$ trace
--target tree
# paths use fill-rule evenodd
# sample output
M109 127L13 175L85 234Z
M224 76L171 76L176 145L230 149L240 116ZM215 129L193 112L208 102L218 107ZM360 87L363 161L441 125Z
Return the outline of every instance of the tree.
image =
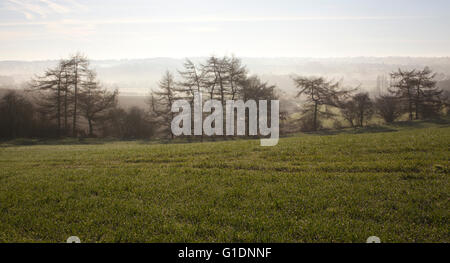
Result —
M415 70L410 70L410 71L398 69L398 71L390 74L393 81L391 87L387 90L394 95L406 104L406 111L408 112L410 120L413 120L413 114L414 110L413 106L414 102L414 86L416 85L416 81L415 77L416 73Z
M213 99L214 95L217 95L220 99L222 105L225 105L225 100L227 95L231 94L230 89L229 83L230 79L229 74L229 57L223 57L222 59L212 56L207 60L205 65L202 67L205 73L205 79L204 83L207 88L210 95L210 99Z
M117 102L118 89L113 92L109 92L105 89L100 86L96 79L96 75L94 71L90 71L86 74L88 74L87 81L83 82L81 86L81 90L79 96L79 106L81 113L86 119L88 122L89 132L89 136L93 137L93 124L101 118L104 113L111 109L115 107Z
M236 97L241 99L245 102L250 100L254 100L258 105L260 100L265 100L269 101L278 99L276 93L275 95L275 90L276 86L270 85L266 82L262 82L258 76L252 76L248 78L243 78L239 80L239 84L241 87L238 91ZM249 112L245 112L246 126L246 134L248 137L249 129ZM268 121L271 122L270 115L271 117L271 102L268 105L268 117L269 115Z
M63 80L64 78L63 85L63 90L62 88L63 94L63 102L64 114L63 112L64 118L64 135L68 136L69 130L69 123L68 121L70 117L72 117L70 110L71 97L70 82L70 73L68 70L68 61L66 60L61 60L60 63L63 67L64 68L63 73Z
M100 133L102 137L112 137L124 139L125 137L126 129L130 128L125 126L125 120L127 116L127 112L122 108L116 106L110 109L103 114L97 121Z
M372 118L373 112L373 103L369 96L370 95L366 92L361 92L363 93L359 93L352 97L352 102L353 100L356 107L356 117L358 126L363 127L364 125L364 121L370 119L371 116Z
M198 69L196 65L190 60L187 58L183 65L185 70L181 71L178 71L183 80L178 83L178 87L176 90L182 93L186 96L184 98L188 99L189 101L193 102L194 95L194 91L201 93L203 90L203 86L202 86L205 81L205 72Z
M266 82L262 82L258 76L251 76L251 77L240 80L241 87L238 92L236 97L240 98L245 101L252 100L258 101L261 100L272 100L277 99L275 92L276 85L270 85Z
M399 100L396 96L388 95L380 95L375 101L375 106L376 112L386 123L390 123L394 122L397 118L401 116L402 112L402 110L399 104Z
M73 86L73 111L72 115L73 119L72 124L72 134L75 138L77 135L77 121L79 112L78 111L78 107L79 91L80 87L83 83L87 81L86 78L88 78L90 70L89 67L89 60L84 56L80 54L75 54L77 55L72 56L70 60L69 59L66 65L69 68L70 80L69 84Z
M444 104L442 96L443 91L436 86L437 82L434 80L436 75L427 66L422 70L417 72L417 81L415 91L416 91L414 100L415 104L415 115L416 119L423 118L436 117L440 115L442 108Z
M123 139L147 139L153 136L154 131L154 127L152 118L145 110L135 106L134 106L127 110L117 107L109 109L98 121L100 131L103 137L108 136Z
M132 107L126 114L124 120L125 133L123 135L124 138L140 139L144 139L149 138L153 135L153 127L152 122L147 113L143 109L136 107Z
M171 123L174 117L174 113L171 111L172 105L176 98L175 93L175 83L173 75L167 70L163 77L159 83L159 91L153 92L152 95L152 109L154 113L158 116L159 122L162 126L164 126L166 131L170 136L173 139L174 136L170 128Z
M355 120L358 119L357 114L357 107L354 100L347 100L342 103L341 102L340 111L344 119L349 122L350 126L353 127L356 125Z
M95 72L89 68L89 61L84 55L76 54L70 58L61 60L55 68L47 69L43 75L32 79L29 91L33 91L37 95L36 102L41 117L56 123L58 136L60 136L62 129L68 136L69 125L69 118L72 117L72 135L77 137L78 127L78 121L80 117L84 117L88 123L89 135L93 137L95 122L99 121L104 114L117 103L117 97L118 91L110 92L100 86L96 78ZM62 127L62 120L64 120L64 130Z
M326 106L339 107L340 101L348 95L350 91L341 89L338 82L334 83L327 81L322 77L305 77L299 76L293 78L295 84L298 90L296 97L304 96L306 99L306 107L304 108L304 112L308 118L309 118L312 113L312 130L317 131L319 125L318 121L319 115L331 116L334 114L328 110ZM320 110L320 106L325 106L325 111Z
M418 119L422 117L431 117L439 115L443 105L442 100L442 91L436 86L435 75L427 66L422 70L415 70L406 71L400 69L396 72L391 73L394 83L389 91L404 102L406 105L406 110L409 115L409 120Z
M24 136L24 137L32 135L32 131L34 119L34 108L32 104L26 99L22 96L17 94L13 91L9 91L0 101L0 137L7 138L15 138L20 136Z
M176 89L175 87L175 91L181 94L180 98L188 100L192 109L194 108L194 96L195 92L202 94L204 90L205 76L206 71L199 69L191 60L187 59L183 65L185 70L178 71L182 79L180 82L179 81ZM194 134L193 129L194 131L194 116L193 111L191 113L191 120L192 134ZM203 135L202 133L201 138L203 142Z
M62 107L64 106L65 113L64 116L67 117L67 99L68 87L67 62L62 59L54 69L47 69L44 74L31 80L29 88L29 91L38 92L39 96L37 102L40 107L41 114L42 113L50 116L52 120L56 120L58 138L61 134L61 129ZM62 104L63 92L65 95L64 105ZM65 121L65 127L67 124Z
M228 73L230 88L231 96L231 100L234 100L239 93L242 88L242 84L247 80L247 70L245 66L243 66L241 60L233 56L229 62L228 65Z

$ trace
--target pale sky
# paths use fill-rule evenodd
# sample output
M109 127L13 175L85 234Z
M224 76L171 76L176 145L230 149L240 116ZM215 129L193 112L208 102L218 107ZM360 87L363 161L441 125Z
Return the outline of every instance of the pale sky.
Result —
M450 56L450 1L446 0L297 0L226 0L222 1L206 0L186 0L182 1L156 0L0 0L0 60L34 60L62 58L79 51L94 59L106 59L168 57L176 58L234 54L241 57L324 57L389 56Z

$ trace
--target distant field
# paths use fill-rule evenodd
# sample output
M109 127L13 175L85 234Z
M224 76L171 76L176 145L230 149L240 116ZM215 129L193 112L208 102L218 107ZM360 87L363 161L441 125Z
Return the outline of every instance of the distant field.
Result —
M335 135L300 135L281 139L276 147L259 147L259 140L246 140L183 144L149 144L141 142L111 142L88 145L48 145L16 146L0 145L0 242L64 242L69 236L76 235L84 242L363 242L371 235L379 236L383 242L450 242L450 126L446 124L429 124L419 123L421 127L393 126L388 129L352 131Z

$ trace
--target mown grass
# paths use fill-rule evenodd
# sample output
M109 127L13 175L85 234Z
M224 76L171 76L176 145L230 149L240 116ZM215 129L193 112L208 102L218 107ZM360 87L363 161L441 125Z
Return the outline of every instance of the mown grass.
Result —
M69 236L76 235L84 242L364 242L368 236L376 235L384 242L450 242L449 224L450 164L450 127L446 124L431 124L419 129L401 128L397 131L331 135L327 136L305 135L283 138L276 147L259 147L259 140L245 140L184 144L148 144L140 142L107 142L89 145L41 145L0 147L0 242L64 242Z

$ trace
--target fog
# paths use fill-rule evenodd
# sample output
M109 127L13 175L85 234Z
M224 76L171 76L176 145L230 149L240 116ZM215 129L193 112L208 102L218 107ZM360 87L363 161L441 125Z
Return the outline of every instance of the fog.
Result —
M450 78L450 57L437 58L391 57L323 58L255 58L243 57L242 61L251 74L258 74L263 80L275 85L288 94L293 92L294 86L291 79L291 75L323 76L336 81L341 81L345 86L358 87L367 91L374 91L378 88L377 79L384 76L388 78L389 73L401 67L405 69L420 68L428 66L437 73L436 77L438 81ZM156 88L162 74L167 70L175 72L182 68L183 58L147 58L145 59L93 60L92 67L97 71L99 80L109 89L119 88L122 96L136 96L147 95L151 89ZM41 74L47 68L56 65L57 60L47 60L45 61L0 61L0 88L18 88L22 86L32 77L37 74ZM195 62L201 62L205 58L189 58Z

